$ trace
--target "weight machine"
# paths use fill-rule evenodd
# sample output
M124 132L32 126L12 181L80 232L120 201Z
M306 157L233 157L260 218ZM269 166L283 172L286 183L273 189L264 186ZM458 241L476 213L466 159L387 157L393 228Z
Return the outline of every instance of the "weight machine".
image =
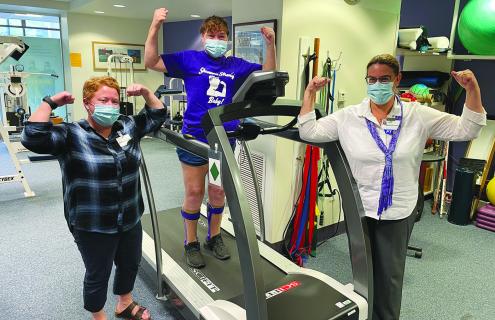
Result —
M20 143L14 144L10 138L10 132L15 132L22 124L27 108L27 100L26 87L22 84L23 70L22 64L10 68L9 72L2 74L0 88L0 137L5 144L16 171L16 173L11 175L0 176L0 183L4 183L21 182L24 188L24 197L31 197L36 195L31 189L21 168L19 160L15 154L22 150ZM20 39L13 37L0 37L0 64L4 62L9 56L18 61L29 47Z
M129 102L129 98L127 97L126 90L127 86L134 83L134 72L133 65L134 61L132 57L126 54L116 53L108 56L107 63L107 75L112 77L116 79L119 83L120 87L120 113L126 115L131 115L136 114L136 97L132 97L132 102Z

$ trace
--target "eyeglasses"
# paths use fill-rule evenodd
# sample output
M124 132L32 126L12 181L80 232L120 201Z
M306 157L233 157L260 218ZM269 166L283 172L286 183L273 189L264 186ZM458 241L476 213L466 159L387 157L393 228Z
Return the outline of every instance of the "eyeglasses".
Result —
M377 77L366 76L365 79L368 84L375 84L377 81L381 83L386 84L392 81L392 77L388 75L387 76Z

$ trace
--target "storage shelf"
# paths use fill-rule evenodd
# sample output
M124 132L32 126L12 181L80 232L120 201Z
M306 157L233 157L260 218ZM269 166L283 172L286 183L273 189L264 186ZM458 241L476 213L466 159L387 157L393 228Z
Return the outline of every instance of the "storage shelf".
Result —
M439 153L432 151L431 152L423 153L422 160L422 162L439 162L445 160L445 156L437 154Z
M400 91L410 91L408 90L412 87L410 86L404 86L400 87L398 87L396 88ZM427 87L431 90L436 91L440 91L443 89L440 87Z
M403 48L396 48L396 55L405 56L446 56L446 52L426 51L428 52L423 53L418 51L415 51Z

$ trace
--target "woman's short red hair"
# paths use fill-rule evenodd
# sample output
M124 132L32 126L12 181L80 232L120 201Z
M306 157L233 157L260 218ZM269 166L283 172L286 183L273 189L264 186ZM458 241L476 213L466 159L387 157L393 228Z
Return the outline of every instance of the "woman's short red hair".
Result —
M120 88L119 84L115 78L108 76L101 76L99 77L94 77L89 79L84 83L83 90L83 101L88 101L92 99L96 91L98 91L101 87L106 86L110 88L114 88L120 96Z

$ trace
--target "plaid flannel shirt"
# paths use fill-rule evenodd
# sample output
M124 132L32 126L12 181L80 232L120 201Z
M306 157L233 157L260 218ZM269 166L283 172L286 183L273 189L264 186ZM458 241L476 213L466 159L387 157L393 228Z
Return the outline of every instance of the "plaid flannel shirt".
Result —
M61 167L63 188L64 214L70 229L74 228L85 231L105 233L115 233L129 230L138 222L144 210L140 181L139 169L142 155L139 146L140 139L146 134L158 129L164 121L166 116L166 109L153 109L146 107L144 113L134 116L120 116L118 120L113 126L108 139L104 138L93 129L85 119L77 122L54 125L50 122L27 122L22 135L22 144L28 149L36 153L51 154L56 156Z

